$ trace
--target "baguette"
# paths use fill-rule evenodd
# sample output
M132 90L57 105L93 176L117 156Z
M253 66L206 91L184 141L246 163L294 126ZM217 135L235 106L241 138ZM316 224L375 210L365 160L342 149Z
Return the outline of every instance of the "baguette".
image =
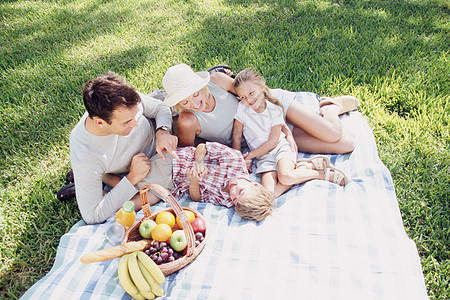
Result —
M103 261L116 258L121 257L126 254L131 253L137 251L142 251L150 246L151 240L147 239L133 242L127 242L127 243L110 248L104 249L86 254L81 257L80 261L84 264Z

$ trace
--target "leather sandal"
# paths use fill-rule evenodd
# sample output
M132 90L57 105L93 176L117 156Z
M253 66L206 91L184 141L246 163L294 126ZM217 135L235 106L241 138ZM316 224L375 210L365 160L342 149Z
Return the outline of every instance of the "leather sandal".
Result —
M319 106L320 108L326 105L332 104L336 105L341 108L341 113L339 114L342 114L355 110L359 107L359 99L353 96L345 95L346 96L342 96L334 98L324 98L320 101Z
M328 168L331 164L329 157L325 155L316 155L312 157L307 159L304 159L297 161L297 167L301 166L303 162L304 163L310 163L314 165L316 171L317 170L322 170L324 169L323 162L325 162L325 168Z
M71 183L63 187L57 192L57 196L58 200L63 201L76 197L75 184L73 183Z
M231 69L228 65L217 65L208 69L207 71L211 74L215 72L220 72L224 73L228 75L225 70L226 69L233 73ZM235 78L235 75L233 74L228 76L232 77L230 78Z

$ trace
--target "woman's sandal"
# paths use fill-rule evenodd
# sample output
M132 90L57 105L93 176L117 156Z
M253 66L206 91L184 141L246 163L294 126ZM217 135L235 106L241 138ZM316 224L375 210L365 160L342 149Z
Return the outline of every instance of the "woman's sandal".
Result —
M325 179L323 180L328 181L337 184L341 186L343 186L347 185L349 181L346 175L341 171L332 165L329 165L325 170ZM331 173L330 170L333 171L333 178L331 181L330 177ZM341 184L343 180L344 184L342 185Z
M319 106L320 108L326 105L332 104L336 105L341 108L341 113L339 114L342 114L355 110L359 107L359 99L353 96L345 95L346 96L342 96L334 98L324 98L320 101Z
M227 65L217 65L208 69L207 71L211 74L215 72L220 72L224 73L228 75L228 73L225 71L226 69L230 71L232 75L229 75L231 78L235 78L235 76L232 71L230 67Z
M296 165L298 167L302 165L302 163L310 163L314 165L316 171L317 170L324 170L324 167L323 162L325 162L325 169L328 168L331 164L329 157L325 155L316 155L312 157L311 158L299 160Z

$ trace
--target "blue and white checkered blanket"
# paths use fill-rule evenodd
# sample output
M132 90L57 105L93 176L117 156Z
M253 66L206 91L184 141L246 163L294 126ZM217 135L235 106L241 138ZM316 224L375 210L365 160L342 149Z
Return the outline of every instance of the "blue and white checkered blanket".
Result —
M345 189L324 181L315 180L296 186L278 199L274 215L261 222L256 223L242 219L232 209L181 199L181 205L193 208L202 213L208 225L208 240L203 252L188 266L168 277L164 286L165 295L161 299L375 299L428 299L418 253L415 244L407 235L404 229L390 172L379 159L372 131L360 113L353 112L343 117L344 127L357 138L357 147L352 154L330 156L332 162L353 181ZM36 283L23 295L22 299L131 299L124 291L118 280L117 270L119 259L85 265L80 262L80 257L90 252L110 247L105 237L105 230L114 222L112 217L105 224L87 225L82 221L74 225L70 231L61 238L54 265L48 274ZM152 207L152 211L159 211L168 205L162 202ZM302 158L311 156L299 154ZM138 218L144 215L140 212Z

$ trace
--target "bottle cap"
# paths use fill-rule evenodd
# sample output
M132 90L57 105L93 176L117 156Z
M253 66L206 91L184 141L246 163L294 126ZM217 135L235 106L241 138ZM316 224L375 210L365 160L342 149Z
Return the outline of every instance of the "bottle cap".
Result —
M135 207L134 203L130 201L125 201L123 205L123 209L124 211L129 213L130 212L134 211Z

